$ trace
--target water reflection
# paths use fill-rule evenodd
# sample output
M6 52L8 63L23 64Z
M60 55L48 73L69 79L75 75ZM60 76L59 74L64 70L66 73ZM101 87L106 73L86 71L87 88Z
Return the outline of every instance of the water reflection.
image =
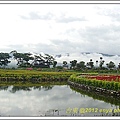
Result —
M90 113L80 114L80 111L76 114L75 114L69 110L73 110L77 109L80 110L82 108L96 108L114 109L119 108L118 104L114 103L112 103L112 106L108 100L108 103L102 99L96 100L99 98L95 98L92 96L87 96L86 93L80 93L80 92L75 90L75 91L70 88L70 86L66 85L59 85L51 85L30 86L1 86L0 89L0 114L2 116L76 116L74 115L83 116L92 116L101 115L102 117L102 113ZM111 116L114 114L110 113Z
M111 103L111 105L114 104L112 105L116 105L120 106L120 99L117 97L115 97L111 96L98 93L93 91L89 91L80 89L76 89L72 87L70 87L73 91L77 92L83 95L86 95L93 98L95 101L95 99L105 101L103 102Z
M8 90L12 93L14 93L21 90L26 91L31 91L33 88L35 90L36 89L40 91L42 89L46 90L44 91L50 90L54 87L52 86L36 86L32 87L20 86L13 86L11 90Z
M0 86L0 90L8 90L8 87L10 86Z
M50 90L54 87L51 85L48 86L34 86L30 87L26 86L12 86L11 90L9 90L11 93L14 93L21 90L26 91L31 91L33 88L34 90L37 89L40 91L42 89L46 90L44 91ZM0 90L8 90L9 87L10 86L0 86Z

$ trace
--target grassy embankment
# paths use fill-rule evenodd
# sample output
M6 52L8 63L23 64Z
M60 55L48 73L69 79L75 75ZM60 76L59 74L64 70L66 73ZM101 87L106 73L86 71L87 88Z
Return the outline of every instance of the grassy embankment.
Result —
M66 83L68 79L73 73L74 75L74 72L49 72L34 70L14 70L0 69L0 85L30 85L35 84L33 85L38 85L46 83L50 83L51 81L51 84L55 84L53 83L60 84L58 83L62 84L59 82L63 82L63 85L65 81Z
M77 84L84 85L84 87L90 86L89 87L93 88L93 90L97 88L101 88L107 90L111 90L120 92L120 80L119 78L120 76L116 77L115 74L110 81L110 78L109 80L107 79L112 77L109 75L110 76L101 75L100 76L96 73L93 74L93 73L89 74L74 74L70 76L69 81ZM117 77L116 78L116 79L113 78ZM97 79L100 78L102 79ZM103 76L103 78L101 77ZM106 76L106 80L105 78Z

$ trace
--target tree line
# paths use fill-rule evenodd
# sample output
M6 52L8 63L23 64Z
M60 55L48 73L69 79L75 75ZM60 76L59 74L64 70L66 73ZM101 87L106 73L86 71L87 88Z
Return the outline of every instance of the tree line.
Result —
M11 62L10 58L12 58L17 61L16 65L19 67L27 67L44 68L50 68L51 64L52 65L54 69L57 65L57 62L54 57L48 54L44 54L46 55L44 56L41 54L35 54L34 56L30 53L20 53L15 50L14 50L9 53L5 53L1 52L0 55L0 66L2 67L6 67ZM96 60L96 67L94 64L93 60L91 59L86 63L83 61L78 62L77 60L73 60L68 63L67 61L63 61L63 65L61 66L57 66L63 68L68 68L68 64L70 65L70 69L84 70L85 69L94 69L98 68L101 69L105 69L104 65L105 63L105 62L101 56L99 60ZM120 64L116 67L115 63L112 61L110 61L110 62L106 64L107 68L107 69L111 69L118 68L120 69Z
M106 64L106 68L105 65L105 59L104 61L102 57L101 56L99 60L96 60L95 65L92 59L88 60L90 61L86 63L83 61L77 62L77 60L74 60L70 61L70 69L84 70L87 69L102 69L100 70L107 69L120 69L120 62L118 66L117 67L113 61L110 61L110 62ZM63 61L63 66L67 66L67 62L65 61Z
M54 57L48 54L45 54L45 56L40 55L42 54L34 55L34 56L30 53L20 53L15 50L13 51L12 51L9 53L5 53L1 52L0 55L0 64L1 68L3 65L3 67L8 66L8 65L11 61L10 62L10 58L12 58L17 61L17 64L15 64L19 67L33 67L40 68L38 67L45 68L49 68L51 64L52 66L55 60L56 59L52 58Z

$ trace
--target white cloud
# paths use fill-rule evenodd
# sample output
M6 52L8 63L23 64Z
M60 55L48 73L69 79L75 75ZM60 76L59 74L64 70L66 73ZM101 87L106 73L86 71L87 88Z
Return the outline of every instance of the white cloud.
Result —
M0 4L0 18L1 16L0 25L0 40L2 41L0 45L0 51L6 51L10 52L12 50L12 47L17 50L21 50L21 52L28 51L36 51L41 52L43 49L47 53L63 53L67 51L71 53L88 51L89 52L104 52L110 54L120 54L119 49L119 31L120 33L119 25L120 27L119 17L120 5L108 5L76 4L55 4L57 5L51 4L45 4L47 5L39 4L35 5L33 4L29 5L25 4L18 5L20 4L14 5L10 4L8 5L4 5ZM18 48L19 45L22 48ZM115 46L114 48L113 50L113 46ZM117 16L116 13L114 13L117 12Z

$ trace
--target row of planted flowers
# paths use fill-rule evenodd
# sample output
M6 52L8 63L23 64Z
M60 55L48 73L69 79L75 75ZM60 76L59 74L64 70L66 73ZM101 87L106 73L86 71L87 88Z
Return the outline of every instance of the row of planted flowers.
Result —
M95 73L96 74L90 74L86 73L88 74L75 74L70 76L69 80L73 82L85 85L97 87L105 89L110 90L120 91L120 76L116 75L118 76L112 75L99 75Z
M120 75L100 75L94 76L96 75L88 76L90 75L86 76L87 78L92 79L100 80L107 81L111 81L120 82Z

